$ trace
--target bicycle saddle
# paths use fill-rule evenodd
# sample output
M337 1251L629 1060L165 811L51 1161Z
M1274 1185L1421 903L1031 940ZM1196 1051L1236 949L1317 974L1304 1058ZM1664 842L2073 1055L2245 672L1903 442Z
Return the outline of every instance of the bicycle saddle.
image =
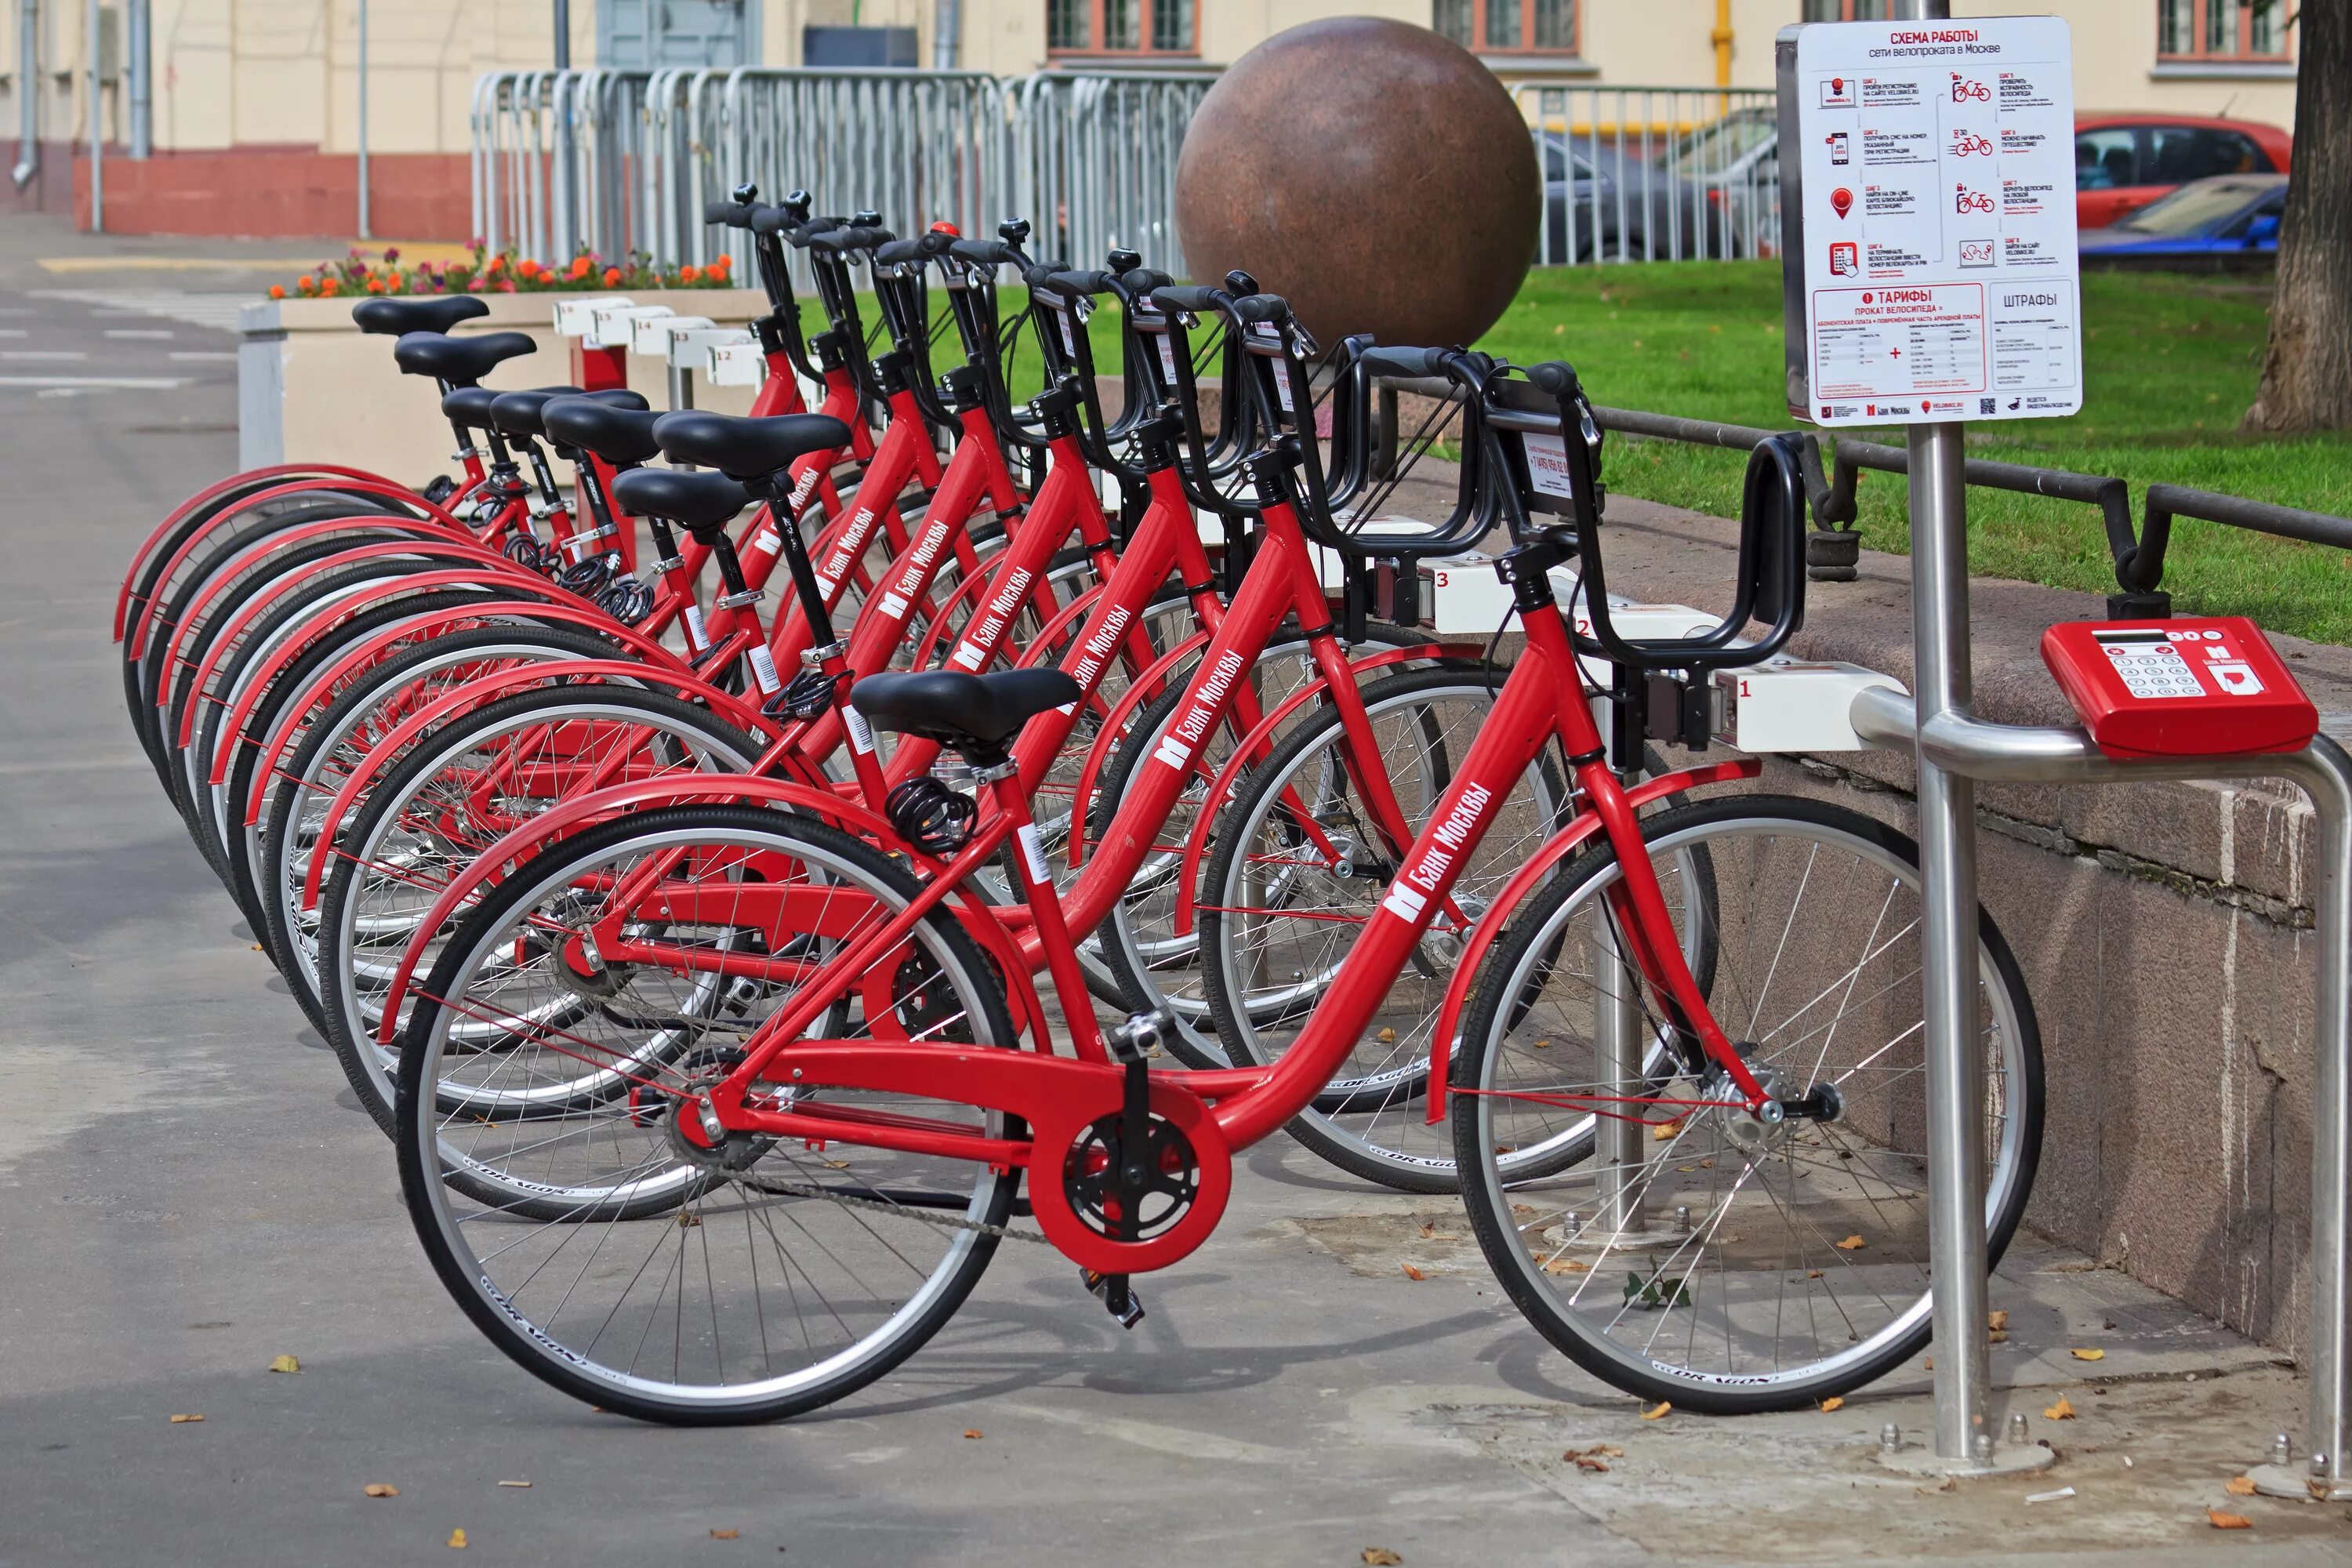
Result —
M1083 694L1076 679L1058 668L1034 668L973 675L950 669L878 674L860 679L850 693L853 705L876 727L922 736L969 754L975 750L992 753L1034 715L1077 701Z
M635 468L616 475L611 487L613 500L627 513L672 521L699 537L721 528L751 503L751 497L740 483L721 474L660 468Z
M363 333L399 336L417 331L446 334L460 322L489 314L488 301L468 294L409 298L377 298L360 300L352 308L352 318Z
M573 386L498 393L490 405L490 417L500 430L514 435L535 437L545 435L542 417L544 406L557 399L583 396L625 410L646 411L649 406L642 395L620 387L586 394Z
M445 394L440 405L443 415L454 421L475 428L505 430L506 426L496 424L493 409L494 402L508 395L504 390L473 385L460 385ZM551 387L536 390L553 395L578 393L577 388Z
M583 448L614 465L639 464L659 454L653 426L666 414L646 408L641 398L633 406L613 401L609 395L551 397L540 408L540 420L548 437L567 447Z
M457 338L429 331L411 331L400 337L394 347L395 363L404 373L434 376L457 386L470 386L504 361L537 352L537 343L526 333L511 331Z
M661 449L671 460L711 468L740 479L761 479L782 471L805 454L846 447L850 438L847 425L831 416L806 414L755 418L697 411L682 411L664 416L653 429Z

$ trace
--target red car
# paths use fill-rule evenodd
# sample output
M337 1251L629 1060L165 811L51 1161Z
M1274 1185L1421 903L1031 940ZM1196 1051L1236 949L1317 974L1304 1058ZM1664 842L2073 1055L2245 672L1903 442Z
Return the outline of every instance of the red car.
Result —
M2292 142L2289 132L2260 122L2184 115L2077 112L2075 145L2078 227L2084 231L2106 227L2189 181L2219 174L2289 173Z

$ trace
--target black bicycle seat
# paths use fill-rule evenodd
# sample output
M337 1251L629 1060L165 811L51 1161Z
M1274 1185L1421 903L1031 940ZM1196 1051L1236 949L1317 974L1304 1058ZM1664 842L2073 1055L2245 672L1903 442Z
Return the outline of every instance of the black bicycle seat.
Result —
M489 314L488 301L477 296L462 295L365 299L353 304L352 318L363 333L398 336L419 331L447 334L460 322Z
M742 479L761 479L784 470L803 455L847 447L851 437L845 422L826 415L804 414L755 418L698 411L681 411L665 416L654 428L662 451L672 460L710 468Z
M1033 668L974 675L950 670L878 674L857 681L851 693L852 704L877 727L922 736L967 752L974 749L993 752L1034 715L1077 701L1083 694L1076 679L1058 668Z
M653 426L667 414L647 409L639 398L633 406L610 401L611 394L551 398L541 407L540 420L548 437L564 446L586 449L614 465L642 463L659 454Z
M444 415L454 421L474 428L505 431L509 428L498 421L493 411L495 402L509 394L501 389L475 386L459 386L444 395L440 405ZM554 395L578 393L575 388L544 388L537 390Z
M499 393L490 405L490 417L499 429L509 434L537 437L547 434L543 425L543 410L549 403L566 398L587 398L622 410L645 411L649 407L642 395L620 387L586 394L574 386Z
M676 522L698 537L723 527L751 503L751 498L741 484L721 474L662 468L636 468L616 475L611 487L614 501L631 515L660 518Z
M501 363L536 352L537 344L530 335L516 331L458 338L430 331L411 331L401 336L394 345L394 361L403 373L436 377L457 386L472 386Z

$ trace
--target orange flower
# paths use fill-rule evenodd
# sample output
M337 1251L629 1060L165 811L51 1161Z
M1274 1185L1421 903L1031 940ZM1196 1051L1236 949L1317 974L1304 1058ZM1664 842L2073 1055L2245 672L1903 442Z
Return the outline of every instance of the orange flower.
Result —
M301 290L308 291L313 289L317 286L315 279L311 275L306 274L298 279L298 286Z
M384 274L383 281L388 290L397 292L404 288L404 280L402 273L395 269Z
M616 268L607 268L603 275L604 285L608 288L616 287L620 282L624 274Z
M268 294L272 300L284 300L287 296L287 292L283 285L273 285L269 286Z
M506 264L506 258L502 255L489 258L483 269L485 275L495 275L502 270Z
M731 269L731 257L723 253L716 258L709 267L709 270L722 277Z
M366 285L368 293L380 295L386 292L386 287L382 279L371 279Z
M533 259L526 258L518 262L515 268L517 274L526 280L533 279L538 276L541 269L539 264ZM490 270L496 270L495 267Z
M341 279L330 276L322 280L320 287L322 295L331 297L341 292Z
M575 279L587 276L593 264L590 258L584 254L574 258L569 269L570 276Z
M698 282L701 277L701 271L693 264L685 264L679 268L678 279L681 284L690 285Z

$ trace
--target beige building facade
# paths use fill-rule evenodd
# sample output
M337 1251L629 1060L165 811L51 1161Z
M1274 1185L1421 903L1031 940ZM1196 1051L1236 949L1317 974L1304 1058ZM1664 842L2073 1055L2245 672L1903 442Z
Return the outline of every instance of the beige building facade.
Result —
M1468 45L1506 79L1598 86L1770 86L1774 34L1793 20L1874 16L1886 0L570 0L570 57L574 65L643 63L648 17L662 63L803 65L812 29L859 25L906 29L895 41L917 63L1014 76L1043 69L1202 69L1228 64L1274 32L1323 16L1372 14L1439 28ZM361 0L142 0L149 11L152 147L160 153L296 153L349 160L360 145ZM2077 102L2087 110L2150 110L2292 123L2295 45L2287 0L2052 0L2075 33ZM463 174L474 82L489 69L548 68L556 58L553 0L373 0L367 7L368 146L373 155L422 159L403 176L433 187L445 208ZM84 0L9 0L0 32L0 137L16 138L29 76L46 160L69 166L88 122L90 8ZM131 137L127 60L133 0L102 0L95 39L108 142L120 146ZM37 25L37 69L27 72L19 24L29 6ZM1960 15L2005 11L1999 0L1955 0Z

